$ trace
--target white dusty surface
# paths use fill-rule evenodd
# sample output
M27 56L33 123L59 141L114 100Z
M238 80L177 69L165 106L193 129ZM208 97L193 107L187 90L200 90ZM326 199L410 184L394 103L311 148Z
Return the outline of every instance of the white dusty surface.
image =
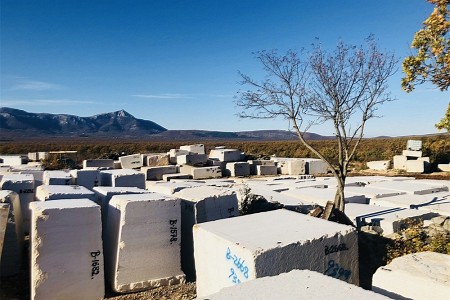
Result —
M51 299L84 299L88 300L104 298L104 281L100 207L88 199L72 199L74 200L56 201L34 202L30 205L32 212L32 228L30 240L31 288L31 299L40 299L44 300Z
M431 252L421 252L403 256L395 259L389 264L378 269L373 276L373 291L398 299L420 299L426 300L430 299L437 300L448 300L450 295L450 255Z
M85 187L76 185L42 185L36 188L36 199L40 201L58 200L67 199L77 199L86 198L92 201L96 201L95 193Z
M246 300L250 299L259 300L270 300L277 299L290 300L305 299L303 300L315 299L319 300L326 299L374 299L372 300L391 299L382 295L361 288L313 271L305 270L295 270L275 276L260 278L240 284L236 286L224 288L220 292L204 297L200 297L197 299L222 300Z

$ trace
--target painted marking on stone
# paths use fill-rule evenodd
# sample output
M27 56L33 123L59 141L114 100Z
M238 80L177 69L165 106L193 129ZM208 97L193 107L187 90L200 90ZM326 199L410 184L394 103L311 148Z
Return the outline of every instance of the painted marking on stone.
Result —
M177 241L178 231L176 226L177 222L177 219L171 219L170 221L169 219L170 231L170 244L172 244Z
M100 250L98 250L90 253L90 255L93 259L91 262L91 268L92 266L91 273L91 279L94 279L94 276L99 274L100 272L99 260L96 258L101 254Z
M348 281L350 277L352 272L343 268L337 263L336 264L334 260L329 260L328 263L328 267L324 273L324 274L338 279L342 277L343 278L347 281Z

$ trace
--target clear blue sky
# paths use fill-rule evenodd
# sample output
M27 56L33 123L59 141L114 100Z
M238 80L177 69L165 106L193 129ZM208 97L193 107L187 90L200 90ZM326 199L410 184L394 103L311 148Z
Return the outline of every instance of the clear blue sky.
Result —
M260 1L232 0L177 1L163 0L1 0L1 84L0 105L35 112L61 113L87 116L124 109L136 117L153 121L169 129L194 129L232 131L268 129L289 129L286 120L243 120L238 118L233 97L240 88L238 70L255 77L263 76L261 68L252 55L253 51L276 49L281 50L307 48L318 38L327 47L333 48L339 40L360 45L369 34L374 34L381 48L392 51L402 58L410 53L410 41L434 7L423 0L372 0L289 1L279 0ZM419 86L413 93L407 94L400 88L401 68L399 63L399 70L390 82L390 91L398 100L381 107L379 113L384 117L367 122L366 136L424 134L437 132L434 126L443 116L450 98L450 92L441 92L429 85ZM333 129L329 126L313 127L310 131L325 135L332 135Z

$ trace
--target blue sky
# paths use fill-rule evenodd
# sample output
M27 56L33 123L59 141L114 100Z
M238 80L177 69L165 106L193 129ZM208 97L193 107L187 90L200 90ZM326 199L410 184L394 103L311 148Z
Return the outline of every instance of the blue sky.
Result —
M374 34L380 47L402 58L410 53L410 41L434 7L423 0L397 0L275 1L230 1L110 0L1 0L1 82L0 105L35 112L61 113L87 116L124 109L136 117L153 121L169 129L194 129L232 131L271 129L287 130L289 125L285 120L255 120L239 119L233 97L240 88L238 70L260 79L263 74L252 53L260 50L309 48L317 36L325 47L332 49L340 39L347 43L361 45L369 34ZM424 134L437 132L433 125L443 117L450 98L450 93L439 91L431 85L418 86L414 92L407 94L400 88L401 68L399 63L399 71L390 79L390 91L398 100L379 107L382 118L367 121L366 136ZM329 123L309 130L324 135L333 135L333 130Z

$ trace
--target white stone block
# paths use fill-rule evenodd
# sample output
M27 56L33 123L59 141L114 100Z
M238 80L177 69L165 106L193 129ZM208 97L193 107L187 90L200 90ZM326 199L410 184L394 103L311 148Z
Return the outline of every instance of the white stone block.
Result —
M280 194L294 197L299 199L305 203L314 203L322 206L326 205L328 201L334 201L336 192L336 188L328 187L330 188L305 187L307 188L290 189L286 191L281 191ZM363 194L359 194L347 193L346 195L344 191L345 203L359 203L366 204L367 202L366 198Z
M204 145L202 144L195 144L191 145L188 145L180 146L180 150L185 150L191 153L202 154L206 154Z
M438 169L445 172L450 172L450 163L448 164L438 164Z
M277 167L274 165L257 165L256 168L256 175L262 176L266 176L277 175Z
M409 194L427 194L439 192L444 191L448 191L449 189L447 185L441 184L432 184L422 183L418 180L408 180L406 181L393 181L377 182L370 184L370 187L391 190L398 192L403 192Z
M216 159L223 162L232 162L241 161L242 156L241 155L241 151L236 149L214 149L210 151L209 158L212 159Z
M161 180L163 179L163 175L168 174L173 174L177 173L177 166L171 165L169 166L148 167L142 167L141 170L145 175L146 180Z
M400 231L405 224L409 221L425 220L429 220L438 215L437 213L427 212L427 211L404 208L396 207L398 208L385 207L353 203L348 203L345 207L345 213L354 223L359 228L366 225L382 227L383 231L383 235L388 235Z
M5 165L12 166L16 166L20 165L25 164L28 162L28 158L20 155L3 155L1 156L0 157L0 161Z
M10 206L3 246L3 250L1 253L0 277L7 276L17 275L21 270L23 246L24 238L21 203L18 194L12 191L4 190L0 190L0 203L6 203Z
M406 148L407 150L418 151L422 150L422 141L420 140L409 140L408 139Z
M159 193L165 195L172 196L174 193L186 188L190 188L194 186L204 186L204 184L202 183L184 182L174 182L173 180L169 182L155 181L147 181L146 184L146 190L153 192Z
M83 169L90 167L103 168L110 169L114 169L114 160L112 159L91 159L87 160L84 160L83 163Z
M94 187L93 190L95 194L95 201L101 208L102 220L103 230L103 234L106 230L108 211L109 203L112 197L116 195L139 194L145 193L149 193L152 191L149 191L135 187L104 187L100 186L98 187Z
M43 184L48 185L71 185L72 183L72 178L69 172L64 171L60 170L45 170L43 176Z
M165 181L171 181L173 179L191 179L192 177L191 175L182 173L176 173L174 174L163 174L162 176L162 180Z
M332 299L336 300L359 299L382 300L392 299L381 295L361 288L313 271L305 270L294 270L278 275L259 278L234 286L225 288L214 294L210 295L204 298L202 297L196 299L222 300L239 299L264 299L268 300L273 299L293 300L298 299Z
M148 154L142 154L143 166L153 167L158 166L162 166L169 165L170 163L169 155L166 153L152 153Z
M367 162L367 167L372 170L374 170L387 171L390 167L390 160L383 160L381 161L373 161Z
M306 174L314 175L321 174L326 174L328 171L328 165L323 161L319 159L307 158L303 158L306 164Z
M393 157L393 168L399 170L406 170L406 168L407 156L401 155L397 155Z
M198 165L202 166L206 164L208 158L206 154L202 154L192 153L190 154L177 156L176 159L177 164L182 165L189 165L194 166Z
M38 152L29 152L28 155L28 160L31 161L36 161L40 160L38 158Z
M417 158L422 157L422 151L408 150L403 150L402 153L403 156L405 156L413 158Z
M203 297L217 292L222 288L253 279L268 276L273 276L296 269L307 269L315 271L341 279L353 284L358 284L359 280L358 245L356 232L354 228L285 210L276 210L267 212L198 224L194 226L195 261L197 274L197 297Z
M182 222L181 227L181 261L183 270L190 281L195 281L195 276L194 247L193 241L192 228L194 224L212 221L227 218L234 217L239 215L238 200L236 193L231 190L226 188L222 188L206 186L195 187L184 189L174 193L175 197L182 199L181 206L181 218Z
M98 186L100 182L100 171L97 169L91 169L85 168L87 169L73 170L70 171L70 175L72 176L73 180L72 179L73 184L85 187L89 189L91 189L94 187Z
M280 174L285 175L302 175L306 173L306 164L305 160L296 158L277 158L275 159L274 159L277 163L278 170Z
M203 179L219 178L222 176L222 172L220 167L218 166L202 167L196 167L185 165L184 166L180 166L180 172L183 173L190 174L194 180Z
M249 176L250 174L250 168L248 163L246 162L231 162L226 164L226 173L225 171L226 176L238 177L239 176Z
M104 289L103 252L102 247L100 207L88 199L73 199L75 200L39 202L33 202L30 206L32 213L32 229L30 241L31 277L31 299L87 299L101 299L105 296Z
M20 174L29 174L33 175L34 180L35 184L35 188L40 185L44 184L44 171L42 170L23 170L25 171L21 171Z
M5 235L8 222L9 211L10 209L10 205L6 203L0 203L0 266L1 264L1 257Z
M426 168L425 166L426 164L427 163L421 160L408 160L406 163L406 172L415 173L421 173L425 172Z
M115 292L132 292L162 286L177 284L184 281L185 276L181 270L180 261L180 238L181 216L179 199L155 193L146 194L120 195L114 196L109 203L105 249L105 257L107 277Z
M248 160L247 162L249 163L250 169L250 174L253 175L258 175L257 172L257 167L258 165L269 166L275 166L275 162L272 160ZM276 175L275 173L274 175Z
M139 154L131 154L133 155L128 155L119 157L119 160L121 164L121 168L124 169L138 169L143 166L141 159L141 155Z
M350 185L352 186L346 186L345 189L345 193L352 194L364 195L367 199L376 199L385 197L398 196L396 195L406 194L406 192L402 191L390 190L381 188L373 187L369 185L361 186L356 186Z
M36 188L36 200L41 201L57 200L70 199L88 199L92 201L96 201L96 197L94 192L82 186L74 185L43 185Z
M450 294L449 281L450 283L450 256L445 254L430 252L418 252L420 253L409 254L395 259L387 265L379 268L374 274L372 282L372 290L380 294L397 299L415 299L419 300L438 299L448 299Z
M393 207L395 208L398 207L408 208L426 211L438 213L442 215L450 216L450 203L448 200L450 197L450 192L438 192L436 193L419 195L415 194L407 194L396 196L371 200L371 204L380 206Z
M145 174L141 172L135 170L129 169L119 169L117 170L104 170L100 171L100 181L102 186L123 187L137 187L145 190Z
M31 214L29 210L29 203L35 201L35 184L33 175L27 174L16 174L12 174L4 175L0 183L0 189L13 191L18 194L20 200L23 228L24 231L27 235L30 231L30 218Z
M177 163L177 156L190 154L191 153L187 150L177 149L170 149L169 154L169 159L170 163L175 164Z

